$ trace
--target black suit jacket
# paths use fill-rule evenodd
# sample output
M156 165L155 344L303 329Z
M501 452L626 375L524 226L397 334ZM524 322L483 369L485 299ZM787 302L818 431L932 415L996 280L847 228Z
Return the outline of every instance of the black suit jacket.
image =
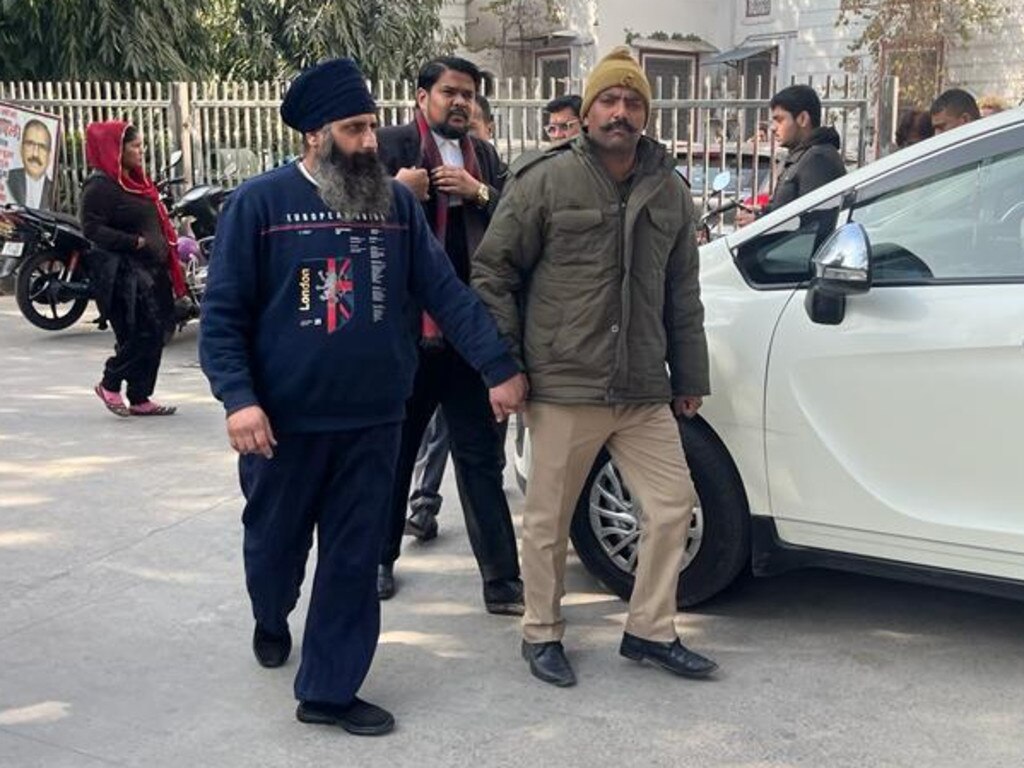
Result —
M27 188L26 173L24 168L19 168L8 171L7 178L8 187L15 202L22 206L26 205L26 196ZM47 177L44 182L42 199L39 207L48 210L53 208L53 182Z
M468 253L471 259L479 245L497 205L507 172L507 166L502 162L491 144L471 137L480 171L481 181L490 187L490 202L486 208L479 207L472 201L465 201L466 240ZM417 124L413 122L405 125L385 127L378 131L378 154L388 171L393 177L401 168L422 167L433 170L425 166ZM432 191L430 199L422 203L428 222L432 224L435 220L436 196Z

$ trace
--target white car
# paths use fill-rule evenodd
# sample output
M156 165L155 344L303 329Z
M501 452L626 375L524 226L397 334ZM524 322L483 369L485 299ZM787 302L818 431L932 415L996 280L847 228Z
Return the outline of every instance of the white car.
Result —
M758 576L805 566L823 566L1024 597L1024 110L1016 109L941 135L868 165L701 249L701 276L714 389L698 416L680 427L700 500L680 580L679 605L692 605L720 592L748 567ZM628 492L605 453L598 459L580 497L572 529L574 546L587 568L621 596L629 595L636 560L637 522ZM528 468L528 438L519 429L516 469L524 479Z

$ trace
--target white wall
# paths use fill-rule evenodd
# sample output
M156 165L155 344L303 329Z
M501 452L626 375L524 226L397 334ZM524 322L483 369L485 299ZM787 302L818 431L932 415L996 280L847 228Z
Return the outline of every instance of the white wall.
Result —
M721 47L717 40L728 38L734 22L729 0L599 0L598 5L596 34L597 40L597 58L602 57L614 47L625 43L625 30L629 28L642 36L657 32L688 34L694 34Z
M1024 96L1024 8L1019 2L1016 7L1010 10L1000 24L999 29L992 33L981 35L947 53L948 74L947 85L965 87L978 96L991 94L1006 98L1014 107Z

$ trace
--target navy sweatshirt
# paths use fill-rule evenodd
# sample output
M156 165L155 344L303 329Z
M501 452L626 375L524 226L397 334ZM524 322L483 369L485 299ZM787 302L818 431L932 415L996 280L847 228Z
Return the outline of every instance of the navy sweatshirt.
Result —
M228 414L248 405L261 405L277 433L348 430L402 420L415 373L421 306L435 318L457 351L482 374L489 387L505 381L519 370L499 336L494 321L472 291L458 279L448 258L428 226L419 203L405 187L393 181L394 205L387 221L350 221L326 207L313 183L295 163L266 173L244 183L233 193L219 220L202 309L199 357L215 397L222 401Z

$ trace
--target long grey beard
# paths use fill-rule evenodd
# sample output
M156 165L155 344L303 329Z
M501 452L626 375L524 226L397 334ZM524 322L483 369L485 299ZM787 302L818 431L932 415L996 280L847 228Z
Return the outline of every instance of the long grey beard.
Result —
M317 168L313 175L319 185L319 194L328 207L350 220L384 220L389 217L393 199L393 193L389 178L383 165L375 154L359 153L349 156L338 149L329 134L317 152Z

